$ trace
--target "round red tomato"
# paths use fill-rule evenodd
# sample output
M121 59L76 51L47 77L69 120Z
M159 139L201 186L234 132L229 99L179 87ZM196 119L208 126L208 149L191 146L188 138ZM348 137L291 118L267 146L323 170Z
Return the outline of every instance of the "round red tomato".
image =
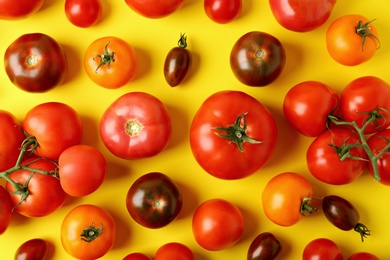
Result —
M4 54L4 66L7 74L12 83L21 89L30 92L45 92L61 84L64 80L66 76L68 68L66 55L61 45L48 35L40 33L23 34L9 45Z
M366 252L357 252L348 257L347 260L380 260L380 258L370 253Z
M237 91L222 91L214 94L205 100L197 112L193 119L190 130L190 143L192 152L196 160L203 169L210 174L218 178L225 179L238 179L246 177L252 174L264 165L272 155L277 142L277 129L275 121L272 115L264 105L251 96L243 92Z
M46 240L38 238L37 238L26 241L22 244L17 250L15 254L15 260L23 260L45 259L48 257L49 253L49 244Z
M102 7L101 0L66 0L64 10L65 8L65 13L67 18L73 25L84 28L90 27L98 23L101 17L102 11Z
M268 85L278 78L282 71L283 71L286 60L286 55L284 47L278 39L271 35L263 32L253 31L245 34L238 39L231 50L230 57L230 66L236 78L242 83L249 86L264 86Z
M224 24L230 22L234 20L240 15L242 7L242 0L204 0L204 9L207 16L213 21L217 23Z
M37 12L42 6L44 2L44 0L20 0L16 1L12 0L1 0L0 3L0 19L5 20L15 20L27 18L29 16Z
M305 246L302 257L302 260L331 260L329 259L336 260L343 260L343 256L341 250L337 244L333 241L329 239L325 238L318 238L311 241Z
M168 110L160 100L150 94L142 92L131 92L121 96L116 100L107 108L100 121L100 135L105 146L115 155L124 159L137 159L154 156L163 151L168 144L171 136L172 129L170 116Z
M216 251L226 249L237 243L243 234L244 226L244 218L239 208L233 204L223 199L211 199L204 202L197 207L194 213L192 221L192 230L195 239L199 245L207 250Z
M12 205L10 196L7 190L2 186L0 186L0 235L4 233L8 227L12 220L13 214L13 207Z
M136 253L131 253L125 256L122 260L153 260L150 257L142 253L134 252Z
M375 162L378 168L378 173L380 178L379 182L385 185L390 185L390 155L387 151L390 149L389 145L390 135L390 129L386 129L375 134L370 137L367 141L367 143L374 156L378 158ZM375 174L373 166L371 163L367 163L368 170L373 177L375 177Z
M195 258L193 253L190 248L185 245L181 243L176 242L173 242L165 244L158 248L153 259L156 260L173 260L171 259L180 260L194 260Z
M125 0L126 4L134 11L143 16L149 18L161 18L169 15L173 13L182 7L184 3L184 0L166 0L162 1L158 0L145 0L141 1L137 0Z

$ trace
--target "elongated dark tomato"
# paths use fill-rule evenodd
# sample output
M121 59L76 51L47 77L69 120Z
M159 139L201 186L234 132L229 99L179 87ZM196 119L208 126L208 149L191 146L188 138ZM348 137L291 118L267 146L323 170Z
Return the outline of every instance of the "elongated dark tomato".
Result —
M252 241L252 242L248 250L247 256L247 260L259 260L264 259L271 260L276 258L281 250L281 245L277 238L271 233L269 232L265 232L260 234Z

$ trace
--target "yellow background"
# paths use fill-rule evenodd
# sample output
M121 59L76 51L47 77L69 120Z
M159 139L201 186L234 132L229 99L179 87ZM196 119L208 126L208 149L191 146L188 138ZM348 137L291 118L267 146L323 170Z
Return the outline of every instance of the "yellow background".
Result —
M99 25L86 29L75 27L65 18L64 1L46 0L41 10L27 19L19 21L0 21L0 58L10 43L23 34L37 32L46 33L58 41L65 49L69 63L69 72L64 84L44 94L26 93L13 86L7 78L2 61L0 65L0 109L9 110L21 121L29 109L38 104L50 101L64 102L77 110L82 118L84 126L83 143L95 146L104 153L108 162L108 172L104 184L94 193L83 198L68 198L62 208L51 215L37 219L29 219L16 214L8 229L0 238L0 259L11 260L18 246L28 239L39 237L48 240L52 244L51 259L71 259L59 242L59 231L62 220L66 213L78 204L91 203L105 208L113 215L117 224L116 241L112 249L103 259L121 259L129 253L137 251L153 256L158 247L168 242L176 241L188 245L200 260L245 259L249 245L256 236L265 231L271 232L280 240L283 248L278 259L300 259L304 246L314 238L325 237L334 240L341 248L345 258L357 251L367 251L375 254L382 259L389 259L390 210L388 209L389 187L376 183L366 172L356 182L343 186L331 186L315 180L308 171L305 160L306 150L312 139L301 136L290 127L283 114L282 107L284 95L294 85L302 81L311 80L321 81L340 91L347 83L360 76L373 75L390 82L388 67L390 56L390 19L385 1L373 0L338 1L328 21L319 29L306 33L295 33L282 28L273 17L267 0L243 0L243 9L239 19L224 25L214 23L205 15L202 0L187 0L181 9L168 17L154 20L142 17L131 10L123 0L103 1L103 16ZM277 122L279 137L275 153L265 166L253 175L243 180L227 181L216 179L203 171L192 156L188 140L188 132L192 118L203 101L212 93L227 89L245 91L264 103L274 115ZM156 157L135 161L122 160L110 154L101 141L98 132L98 123L102 114L109 104L123 94L132 91L143 91L153 94L165 103L172 117L173 135L168 148ZM372 235L362 244L358 233L341 231L331 225L320 212L307 217L293 227L279 227L266 218L262 209L261 194L266 182L273 176L284 171L293 171L305 175L313 185L315 196L335 194L345 197L359 210L362 222L371 229ZM132 183L140 176L151 171L160 171L172 177L183 193L184 206L178 218L168 226L155 230L143 228L132 220L125 207L125 196ZM254 30L262 31L272 34L281 41L287 51L287 61L284 71L275 82L265 88L253 88L243 85L234 77L229 64L229 54L234 43L241 35ZM91 82L84 71L82 61L87 46L95 39L109 35L121 37L135 48L139 61L139 71L134 81L117 90L104 89ZM345 67L334 62L327 53L325 43L325 32L331 21L342 15L351 13L361 14L370 19L376 18L375 25L379 32L382 46L370 62L354 67ZM246 224L242 239L232 248L216 252L207 251L198 246L192 235L191 226L192 215L197 205L209 198L225 198L237 205L242 211ZM179 35L184 32L188 35L188 49L193 53L193 65L189 76L183 84L171 89L164 80L162 69L165 57L169 50L176 45Z

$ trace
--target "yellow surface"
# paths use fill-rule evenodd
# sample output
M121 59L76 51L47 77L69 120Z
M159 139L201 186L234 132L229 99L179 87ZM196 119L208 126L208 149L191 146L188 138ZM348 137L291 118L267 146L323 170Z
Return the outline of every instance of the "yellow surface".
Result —
M44 94L33 94L24 92L14 87L5 74L3 61L0 65L0 108L13 112L21 121L29 109L38 104L49 101L59 101L70 105L76 109L82 117L84 126L83 143L95 146L105 154L109 164L107 178L98 191L84 198L69 198L61 209L49 216L37 219L29 219L16 214L6 233L0 236L0 259L11 260L15 251L20 244L29 239L38 237L46 239L52 244L52 259L72 259L63 249L59 239L59 230L63 218L70 209L82 203L92 203L106 208L115 218L117 225L116 242L112 249L103 259L121 259L130 252L140 251L152 256L159 246L165 243L175 241L188 245L200 260L245 259L249 245L256 236L265 231L272 232L281 242L283 247L279 259L300 259L304 246L313 239L323 237L332 239L341 246L345 259L356 251L368 251L384 259L390 259L388 239L390 232L388 203L390 188L374 182L369 175L365 174L352 184L338 187L324 184L314 179L307 170L305 159L306 149L312 139L301 136L290 127L282 112L282 104L285 93L296 83L307 80L317 80L328 84L339 91L352 80L360 76L373 75L390 82L388 70L390 35L390 21L383 1L375 0L338 1L330 18L320 29L306 33L296 33L283 29L273 17L267 0L243 0L243 9L239 20L223 25L217 24L208 19L203 10L203 1L187 0L179 11L165 18L154 20L145 18L135 13L121 0L103 1L103 16L99 25L86 29L77 28L68 22L63 11L64 1L46 0L42 9L28 19L19 21L0 21L0 58L11 42L24 33L41 32L50 35L64 47L69 61L69 73L64 84ZM192 156L188 140L188 132L192 118L200 105L211 94L225 89L245 91L264 103L275 116L280 135L275 152L266 165L255 174L243 180L231 181L220 180L210 176L201 169ZM101 141L98 132L98 122L106 107L122 94L133 91L143 91L153 94L164 102L168 108L173 120L173 136L167 149L155 157L136 161L121 160L110 154ZM361 219L372 231L372 235L362 244L357 233L341 231L332 226L320 212L307 217L293 227L281 227L269 222L262 210L261 195L264 185L272 176L285 171L294 171L304 175L312 182L316 197L335 194L348 198L360 211ZM127 212L125 205L125 196L131 184L140 176L151 171L160 171L172 177L183 192L184 206L177 220L165 227L157 230L146 229L135 223ZM229 54L234 43L242 34L254 30L267 32L278 38L283 44L288 55L285 68L279 79L265 88L253 88L242 85L234 76L229 65ZM136 50L140 65L136 79L122 88L115 90L104 89L91 82L85 73L82 65L83 55L88 45L97 38L111 35L121 37L133 45ZM371 61L356 67L346 67L338 64L329 57L325 45L325 32L331 21L343 14L358 13L372 19L376 18L375 24L379 32L382 46ZM196 206L205 200L216 197L223 198L235 203L242 211L246 224L242 239L232 248L216 252L206 251L196 244L191 231L191 219ZM193 54L193 66L189 77L185 83L176 88L170 88L165 82L162 71L165 56L176 43L181 32L188 34L188 47Z

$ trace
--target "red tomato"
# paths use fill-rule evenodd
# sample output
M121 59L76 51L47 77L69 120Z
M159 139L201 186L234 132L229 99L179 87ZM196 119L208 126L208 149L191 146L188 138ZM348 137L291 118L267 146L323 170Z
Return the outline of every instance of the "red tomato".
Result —
M252 242L248 250L247 256L247 260L272 260L276 258L279 254L281 250L282 249L281 244L278 240L273 234L268 232L266 232L259 234Z
M194 237L198 244L206 250L215 251L226 249L232 246L238 242L243 234L244 226L244 220L241 212L239 208L233 204L223 199L211 199L204 202L195 209L192 221L192 229Z
M293 127L299 132L305 136L314 137L326 130L328 125L328 115L338 115L338 108L340 101L339 95L331 88L323 83L315 81L306 81L295 85L287 93L284 100L283 107L284 114Z
M115 155L124 159L137 159L154 156L163 151L168 144L171 136L172 129L170 116L168 110L159 99L147 93L141 92L130 92L120 97L116 100L107 108L100 121L100 135L104 144Z
M4 233L8 227L12 220L13 214L13 207L11 201L11 199L7 190L2 186L0 186L0 235Z
M16 1L12 0L1 0L0 3L0 19L5 20L15 20L27 18L29 16L37 12L42 6L44 2L44 0L20 0Z
M251 96L243 92L237 91L221 91L212 95L204 101L193 119L190 130L190 143L192 152L196 160L203 169L210 174L218 178L225 179L238 179L246 177L252 174L264 165L271 156L276 145L277 137L277 129L275 121L272 115L264 105Z
M66 55L61 45L48 35L40 33L23 34L9 45L6 50L4 56L4 64L7 75L13 84L23 90L30 92L45 92L61 84L64 80L66 76L68 68Z
M129 254L122 259L123 260L152 260L149 256L145 255L146 254L135 252L137 253L133 253Z
M37 105L28 111L22 123L23 130L30 136L34 137L38 144L34 152L37 156L57 160L62 152L71 146L80 144L83 132L81 119L77 112L71 107L63 103L53 102L48 102Z
M380 260L380 258L370 253L366 252L359 252L357 253L352 254L354 255L349 256L347 260Z
M65 13L67 18L73 25L84 28L90 27L98 23L101 17L102 11L102 7L101 0L66 0L64 10L65 8Z
M288 30L299 32L307 32L315 29L319 27L325 23L329 18L335 4L337 0L269 0L270 7L272 12L278 23Z
M194 260L195 258L193 253L190 248L183 244L175 242L171 242L163 245L157 250L153 259L156 260Z
M67 214L63 220L60 233L62 246L68 254L75 258L86 260L93 260L104 256L112 247L115 240L116 228L116 224L109 212L99 206L87 204L82 204L74 208Z
M223 24L228 23L236 19L240 15L242 8L242 0L204 0L204 10L207 16L213 21L217 23Z
M389 144L388 140L390 140L390 129L386 129L371 136L367 141L367 143L374 156L379 156L376 162L377 168L378 166L378 171L380 178L379 182L385 185L390 185L390 154L388 153L389 149ZM373 177L375 177L373 167L371 163L367 163L368 170Z
M318 238L311 241L305 246L302 257L302 260L331 260L329 259L336 260L343 260L343 256L341 250L337 244L333 241L329 239L325 238Z
M184 0L166 0L162 1L158 0L125 0L126 4L134 11L143 16L149 18L161 18L169 15L173 13L182 7L184 3Z
M68 148L64 151L61 154L58 161L59 169L59 175L61 186L66 193L72 196L78 197L85 196L97 190L103 182L106 176L107 164L105 157L99 150L93 147L85 145L75 145Z
M42 260L47 259L49 252L49 246L47 241L42 239L37 238L26 241L22 244L17 250L15 254L15 260L35 260L40 259Z

